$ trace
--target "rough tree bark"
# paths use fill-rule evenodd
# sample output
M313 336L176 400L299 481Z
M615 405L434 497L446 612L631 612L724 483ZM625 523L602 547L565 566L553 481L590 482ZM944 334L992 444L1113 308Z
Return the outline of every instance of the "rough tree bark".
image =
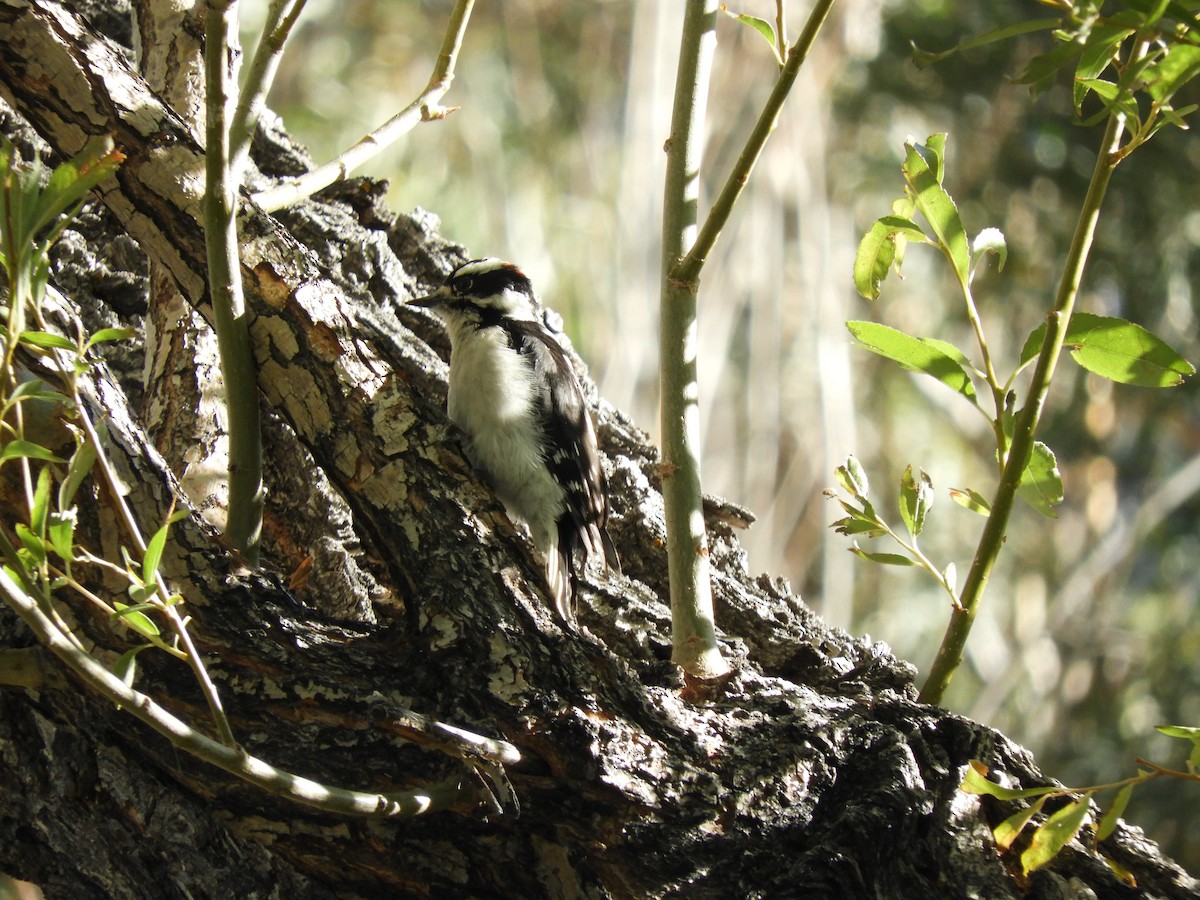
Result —
M518 801L496 816L477 809L405 820L340 820L270 798L172 750L166 741L53 672L0 690L0 869L64 897L398 896L979 897L1195 897L1198 885L1133 828L1121 826L1102 848L1137 876L1137 889L1120 883L1086 839L1075 841L1050 868L1022 881L996 853L987 824L1012 810L959 792L966 761L980 758L1014 785L1046 784L1029 754L989 728L914 702L913 671L884 647L827 627L780 581L750 575L732 529L739 513L714 503L709 513L718 619L735 674L714 689L683 684L671 663L657 454L625 416L597 401L615 508L612 526L626 574L585 589L580 633L564 632L551 616L537 561L487 489L469 471L444 413L445 339L426 316L397 306L466 254L439 237L431 215L388 213L378 184L360 179L277 217L245 213L243 259L267 421L270 497L262 571L240 571L199 518L177 525L167 562L241 739L253 753L305 775L344 786L388 790L467 772L461 761L429 749L402 720L406 708L515 743L523 759L506 771ZM25 149L69 156L92 134L112 133L129 159L57 250L53 283L84 322L140 324L147 310L149 262L169 273L184 298L205 312L204 249L195 209L202 163L196 139L129 66L123 51L57 0L0 0L0 123ZM143 522L158 523L179 485L141 427L141 360L115 349L89 388ZM184 667L146 655L140 687L199 721L205 708ZM298 173L310 162L271 126L255 140L256 179ZM97 492L81 514L91 541L115 551L105 497ZM99 654L121 652L123 637L82 607L74 613ZM0 609L0 649L30 647L33 638L7 609ZM314 563L309 579L287 580L307 557Z

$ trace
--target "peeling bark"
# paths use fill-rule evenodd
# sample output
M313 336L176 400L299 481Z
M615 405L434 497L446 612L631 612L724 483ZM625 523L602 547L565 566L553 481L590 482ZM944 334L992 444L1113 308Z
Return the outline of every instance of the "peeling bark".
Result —
M715 509L709 523L717 617L735 674L708 689L684 683L671 663L658 457L632 422L601 401L597 408L613 499L612 530L626 566L624 576L584 585L578 634L559 628L530 546L466 463L444 412L445 338L428 317L398 305L466 254L440 238L429 215L394 216L381 206L379 186L356 180L275 218L248 209L242 221L244 269L272 462L263 571L239 572L199 518L179 524L164 565L196 620L195 631L245 747L273 763L330 783L378 790L434 781L462 764L429 748L404 721L408 709L517 744L523 759L506 770L521 808L497 817L440 815L411 820L339 820L267 797L186 756L119 712L54 677L0 691L0 870L71 897L275 896L768 897L1070 897L1192 897L1198 885L1132 828L1121 826L1102 849L1136 874L1138 889L1121 885L1086 838L1073 843L1050 868L1023 882L996 855L988 824L1011 810L958 791L968 759L979 758L1016 785L1046 783L1028 753L983 725L914 702L913 670L886 649L825 626L782 581L751 577L727 515ZM65 243L53 277L73 313L88 322L137 322L146 314L147 260L167 272L186 301L205 313L204 246L196 217L202 158L190 131L85 22L54 0L0 0L0 93L56 154L72 154L90 134L113 132L129 160ZM140 377L115 353L110 365L97 368L88 403L108 417L113 450L143 522L157 523L180 487L145 431L138 404ZM145 655L141 686L180 714L202 722L205 706L184 667ZM262 177L294 172L306 160L273 125L259 132L254 151ZM131 262L122 303L105 296L82 274L129 254L131 238L145 256ZM83 608L73 611L100 654L121 652L124 638ZM117 552L102 493L84 509L83 534ZM6 609L0 609L0 648L28 648L33 639Z

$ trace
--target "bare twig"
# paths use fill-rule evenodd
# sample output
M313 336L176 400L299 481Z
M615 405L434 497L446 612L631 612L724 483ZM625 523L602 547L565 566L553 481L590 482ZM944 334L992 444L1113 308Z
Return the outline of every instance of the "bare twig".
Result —
M442 119L455 109L440 106L440 101L452 84L457 58L475 0L457 0L451 15L442 47L432 75L425 89L402 111L329 162L297 178L285 180L275 187L252 195L251 200L265 211L270 212L285 208L348 176L350 172L381 152L421 122Z
M261 36L249 65L230 128L231 169L235 183L241 181L251 142L280 62L284 45L308 0L271 0Z

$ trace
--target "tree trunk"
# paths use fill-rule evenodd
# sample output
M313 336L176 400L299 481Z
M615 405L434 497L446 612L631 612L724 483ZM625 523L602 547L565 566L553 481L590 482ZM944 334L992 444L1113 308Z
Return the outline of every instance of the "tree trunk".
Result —
M381 186L359 179L272 218L250 208L242 218L242 257L267 428L268 506L262 570L244 572L197 516L174 527L165 565L171 584L185 595L196 636L245 748L281 767L330 784L378 791L413 786L472 770L412 726L408 710L517 745L522 759L494 779L495 804L410 819L341 819L271 797L187 756L110 704L81 691L36 650L24 686L0 688L0 869L63 897L420 896L453 897L1068 897L1196 896L1197 884L1132 828L1121 826L1100 848L1136 875L1137 889L1119 882L1087 837L1074 841L1051 867L1023 880L996 851L988 826L1017 808L959 792L968 759L981 759L1011 785L1046 784L1028 754L991 729L914 701L913 670L880 645L827 628L781 581L751 576L730 524L738 515L713 502L708 516L717 617L735 674L717 685L686 684L669 660L666 564L656 451L624 416L601 401L596 408L614 508L610 527L624 561L624 574L584 586L579 632L565 631L552 615L540 567L528 544L466 462L444 411L446 342L438 326L402 301L436 282L465 251L440 238L430 215L394 216L380 205ZM62 158L78 151L90 134L112 133L128 160L57 248L52 282L87 328L121 321L139 328L147 311L150 264L168 274L187 302L206 314L204 244L196 216L204 166L194 135L128 66L120 48L56 0L0 0L0 84L4 132ZM147 530L157 527L180 488L143 428L141 361L117 347L91 377L88 402L104 419L134 507ZM185 668L146 652L139 686L181 716L203 722L205 705ZM271 125L254 142L258 182L301 172L309 160ZM107 498L97 491L81 512L80 530L119 559ZM127 650L125 635L82 607L72 612L102 659ZM32 634L0 607L0 650L33 647Z

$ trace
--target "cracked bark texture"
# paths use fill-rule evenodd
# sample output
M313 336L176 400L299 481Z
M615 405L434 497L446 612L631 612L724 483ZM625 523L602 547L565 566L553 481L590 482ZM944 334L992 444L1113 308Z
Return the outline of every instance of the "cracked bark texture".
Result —
M342 786L384 790L438 780L462 766L401 725L406 708L516 744L523 759L506 770L518 802L499 816L439 814L410 820L342 820L268 797L175 750L164 740L47 667L37 687L0 687L0 869L64 897L910 897L1197 897L1197 884L1132 827L1121 826L1101 849L1136 875L1136 889L1117 880L1085 835L1046 870L1022 880L997 856L988 825L1016 808L959 792L966 761L981 758L1009 785L1047 784L1028 753L988 727L914 702L913 670L880 645L826 627L781 580L751 576L726 512L713 503L709 522L718 620L735 675L707 691L683 683L670 661L665 555L656 452L632 423L597 397L597 418L614 501L611 530L625 562L624 576L585 586L578 633L565 633L551 616L537 559L466 463L444 412L446 339L426 315L399 307L468 253L438 236L434 216L388 212L378 184L357 179L273 218L248 209L242 220L243 259L267 430L269 499L262 570L249 574L237 567L199 516L176 526L164 566L187 599L195 634L246 748L282 768ZM70 156L93 134L112 133L129 158L56 251L53 280L68 309L91 327L119 322L142 328L154 265L201 315L206 313L203 239L196 217L203 165L192 133L127 64L126 52L94 29L127 39L128 19L97 3L86 20L55 0L0 0L0 123L25 151ZM115 347L88 386L89 404L108 421L112 451L143 523L159 522L180 486L146 431L142 359ZM183 666L145 654L140 687L192 721L203 722L205 704ZM296 173L310 163L270 121L255 138L255 180ZM81 533L116 554L115 527L101 491L81 508ZM127 647L103 619L80 607L71 611L101 657ZM5 608L0 611L0 650L32 647L33 638Z

